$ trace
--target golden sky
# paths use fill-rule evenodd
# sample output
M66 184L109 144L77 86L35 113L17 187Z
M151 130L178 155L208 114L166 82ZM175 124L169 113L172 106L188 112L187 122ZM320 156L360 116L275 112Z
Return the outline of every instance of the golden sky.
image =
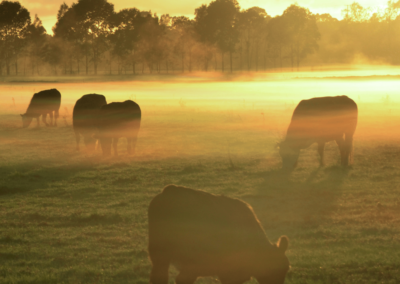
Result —
M301 6L308 8L315 13L328 13L337 18L341 18L341 10L346 6L354 2L356 0L266 0L238 0L241 7L245 9L256 6L266 9L267 13L273 16L281 14L290 4L297 3ZM134 7L143 10L151 10L159 15L163 14L193 16L195 8L203 4L208 4L212 0L137 0L133 1L123 0L108 0L113 3L116 11L126 8L130 8ZM51 33L51 29L54 25L56 21L56 15L60 5L64 2L69 5L78 0L19 0L21 4L29 10L33 19L37 13L48 33ZM366 7L376 8L380 7L382 9L386 7L387 0L358 0L357 2Z

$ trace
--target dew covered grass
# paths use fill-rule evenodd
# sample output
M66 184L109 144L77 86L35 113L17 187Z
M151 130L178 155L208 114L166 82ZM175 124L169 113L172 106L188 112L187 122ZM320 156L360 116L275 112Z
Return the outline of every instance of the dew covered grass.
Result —
M148 283L150 264L147 254L147 208L150 201L165 185L176 184L243 199L252 205L270 240L275 243L281 235L288 235L290 243L287 254L292 266L285 283L400 283L400 134L400 102L397 93L400 82L395 79L292 79L213 81L183 78L169 81L150 80L103 82L41 82L5 82L0 85L1 100L0 107L0 283ZM346 170L339 166L338 147L332 142L326 146L326 166L320 169L315 145L302 152L298 167L288 179L279 175L280 160L275 145L283 136L294 108L301 99L326 95L347 95L355 100L359 107L359 123L355 138L354 166ZM93 154L76 152L71 117L74 101L83 95L95 92L106 95L108 102L133 99L142 107L142 123L135 157L126 157L125 141L120 141L120 157L104 159L99 150ZM24 112L34 91L58 88L63 95L58 128L36 128L36 121L27 129L22 129L19 114ZM207 278L196 283L217 283L215 279ZM171 269L171 282L176 271Z

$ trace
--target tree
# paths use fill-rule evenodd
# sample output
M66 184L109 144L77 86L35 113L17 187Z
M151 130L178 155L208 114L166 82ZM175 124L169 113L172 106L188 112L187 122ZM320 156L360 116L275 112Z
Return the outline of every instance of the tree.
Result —
M231 72L233 71L232 60L232 54L235 50L235 46L238 40L238 32L236 24L240 9L238 2L235 0L215 0L207 6L203 5L195 10L195 28L201 39L204 42L217 45L221 52L222 64L222 71L224 71L224 54L228 51L230 54L230 63Z
M342 10L342 14L344 17L344 21L362 22L366 21L370 18L371 10L370 8L363 8L359 3L355 2L351 3L353 4L347 6L346 8Z
M86 59L86 74L88 74L88 59L91 55L94 67L94 73L97 74L98 66L102 55L108 48L108 36L113 33L114 29L112 18L114 15L114 6L106 0L78 0L78 3L73 3L71 7L67 9L65 3L61 6L58 14L60 17L53 31L56 37L60 37L78 43L84 52Z
M268 15L264 9L257 7L253 7L240 12L237 23L238 30L240 31L240 39L242 46L245 45L244 49L246 53L246 60L248 71L250 71L251 67L251 60L254 52L255 57L256 71L258 70L259 52L261 44L265 42L266 28L267 24L271 17Z
M33 76L34 74L35 66L37 73L39 73L38 68L40 60L42 47L44 46L46 39L47 34L45 29L42 24L41 20L35 14L35 19L33 23L28 26L27 30L28 52L30 60L31 66L31 71Z
M320 34L316 22L316 17L308 9L301 7L297 5L292 5L283 12L282 19L286 22L287 34L289 38L290 50L290 54L292 66L293 69L294 61L296 59L297 69L299 69L300 61L305 58L309 54L315 52L318 48L318 41L320 38Z
M11 60L15 59L16 72L18 75L18 65L17 63L18 55L26 43L26 33L31 21L30 15L27 9L22 6L19 2L4 1L0 3L0 32L1 56L0 61L4 60L6 68L7 75L10 75L10 68Z

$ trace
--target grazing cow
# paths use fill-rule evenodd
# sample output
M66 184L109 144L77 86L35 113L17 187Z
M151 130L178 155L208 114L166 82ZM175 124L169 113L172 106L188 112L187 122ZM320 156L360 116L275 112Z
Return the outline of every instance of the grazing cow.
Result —
M59 116L59 110L61 102L61 96L60 92L56 89L52 89L46 90L34 94L29 105L25 114L21 114L24 129L31 124L33 118L37 118L37 126L39 127L40 123L39 118L42 114L42 121L46 126L57 126L57 119ZM47 113L50 117L50 125L46 121ZM53 111L54 113L54 124L53 121Z
M111 155L111 144L113 147L115 156L118 155L117 149L118 139L122 137L127 137L127 150L128 154L133 154L135 149L138 134L141 120L141 111L139 105L130 100L122 102L115 102L102 106L100 112L100 118L98 122L98 137L100 141L103 153L103 155L107 156Z
M84 143L88 150L93 151L97 140L93 137L96 131L101 107L107 104L106 99L103 95L93 94L88 94L83 96L78 100L77 100L73 110L73 126L75 134L76 140L76 149L79 151L80 134L84 137Z
M150 204L148 212L149 234L149 256L153 265L150 277L150 284L167 284L169 265L172 264L180 271L175 283L193 283L198 277L207 276L218 276L222 283L242 283L254 276L260 284L282 284L289 269L289 262L285 254L288 244L287 236L282 236L277 245L269 243L264 231L251 206L241 200L219 195L210 194L203 191L172 185L164 187L162 192L153 198Z
M352 160L353 136L357 125L358 111L356 103L351 99L346 96L339 96L335 97L326 97L314 98L307 100L302 100L295 109L287 133L286 139L280 145L280 153L283 163L284 170L291 170L296 167L301 148L304 149L314 143L318 143L318 150L320 157L320 165L324 166L324 151L325 143L331 141L335 140L338 144L341 155L341 164L346 167Z

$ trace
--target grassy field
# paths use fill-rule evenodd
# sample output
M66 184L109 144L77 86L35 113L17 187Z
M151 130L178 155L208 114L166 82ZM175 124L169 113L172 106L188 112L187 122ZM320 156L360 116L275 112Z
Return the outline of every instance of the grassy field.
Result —
M182 78L166 81L150 80L98 82L43 81L38 79L22 82L6 81L0 85L0 283L148 283L150 268L147 252L147 208L150 201L165 185L176 184L243 199L252 205L270 240L275 243L281 234L289 236L290 244L287 254L292 266L285 283L400 283L400 133L400 102L396 97L400 82L396 79L297 79L271 78L252 80L231 80L211 81L206 78ZM359 123L355 138L354 166L346 170L340 167L337 146L332 142L326 146L326 166L320 169L315 145L302 152L298 167L288 179L279 175L280 159L275 145L283 137L294 108L301 99L326 95L349 95L359 104ZM94 154L76 152L71 117L73 104L81 95L95 92L104 94L109 102L128 99L135 99L142 108L142 124L135 157L126 157L125 141L120 141L120 157L104 159L99 151ZM59 128L36 128L36 121L27 129L22 129L19 114L24 112L34 91L57 87L63 95ZM195 283L217 283L216 279L204 278ZM177 272L171 269L172 277Z

